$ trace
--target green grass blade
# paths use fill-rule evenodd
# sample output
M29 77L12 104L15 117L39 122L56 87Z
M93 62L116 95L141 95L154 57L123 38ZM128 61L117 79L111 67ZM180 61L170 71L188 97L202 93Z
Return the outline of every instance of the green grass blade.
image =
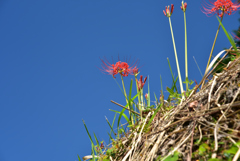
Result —
M126 110L125 109L121 110L123 111L121 112L115 110L111 110L110 108L110 112L111 111L121 114L125 119L128 123L128 124L132 124L131 123L129 119L126 114L122 113ZM119 120L119 122L120 122L120 121Z
M148 77L148 93L147 102L147 106L150 107L150 93L149 80L149 75Z
M95 161L95 153L94 152L95 146L92 146L92 158L93 156L92 160Z
M175 87L176 89L176 85L178 78L177 76L175 81L173 81L173 84L171 88L173 91ZM178 93L177 89L176 92Z
M124 127L122 126L125 126L121 124L121 127L124 134L126 135L126 133Z
M230 33L229 31L228 34L230 37L232 42L235 42L231 34Z
M117 113L115 113L114 118L111 126L109 122L110 129L111 128L110 134L111 136L112 132L114 133L113 127L114 125ZM115 135L114 134L114 136L115 136Z
M121 109L123 110L121 112L112 110L110 111L113 111L117 113L119 113L118 121L117 128L118 130L119 128L121 118L123 115L124 114L125 115L125 119L128 120L127 122L130 124L132 123L130 122L129 122L129 120L125 114L124 113L125 109ZM128 107L129 106L129 102L131 102L135 103L133 101L135 100L140 93L140 91L131 99L130 100L132 101L129 101L127 105L124 107Z
M195 62L202 77L203 77L203 75L200 69L196 60L194 56L193 57Z
M162 81L161 75L160 74L160 78L161 90L161 94L163 94L163 90Z
M174 95L174 91L168 87L167 86L167 91L171 94L169 95Z
M94 137L97 144L98 146L99 144L99 142L94 132Z
M124 92L119 84L116 80L117 79L114 79L120 89L123 94L124 94Z
M133 80L131 79L130 85L129 96L129 101L131 99L132 89Z
M224 32L232 46L233 46L234 50L238 51L237 50L237 49L236 45L234 41L233 42L230 35L229 37L229 35L222 23L219 19L217 15L217 18Z
M118 129L119 129L120 121L123 115L127 121L129 125L131 125L131 121L130 123L128 118L124 113L125 109L123 108L121 112L113 110L110 110L117 113L119 113L118 121L117 128ZM128 105L127 103L125 107L128 107L130 102L133 102L135 104L133 101L135 100L140 93L140 90L133 98L129 100Z
M171 74L173 82L173 83L172 87L177 91L178 94L178 92L175 82L174 84L175 79L172 71L169 59L167 57L169 67L170 69Z
M92 154L94 161L95 159L95 152L97 152L97 150L94 145L92 138L90 134L84 121L85 120L82 120L84 124L84 126L87 132L91 142L92 150Z
M81 161L80 157L79 156L78 154L78 160Z
M114 119L112 124L112 126L105 115L105 118L111 130L110 133L110 137L111 135L111 133L114 132L113 127L117 113L115 113ZM110 143L110 138L109 141Z
M131 99L133 102L140 93L140 91Z
M121 112L117 111L116 112L113 110L110 109L110 111L111 111L115 112L115 113L119 113L118 121L117 126L117 131L118 129L117 134L119 138L119 129L120 125L119 127L121 119L125 110L124 107ZM129 119L128 118L128 120L129 120ZM128 121L128 123L129 123L129 122Z
M154 113L151 117L146 127L147 130L148 128L156 115L161 108L162 104L163 103L161 103L154 112Z
M158 104L158 100L155 93L154 94L155 99L157 105Z
M108 131L107 134L108 134L110 139L109 142L113 139L110 133Z
M129 92L128 101L128 106L125 107L128 107L132 110L134 111L134 109L132 105L132 101L131 97L132 93L132 86L133 80L131 79ZM135 114L131 113L130 114L130 118L134 120L136 120L134 118L136 117Z
M127 105L124 106L126 107L130 106L130 102L136 105L134 102L135 99L139 96L140 92L140 90L134 97L128 100L129 101Z
M97 144L97 146L101 154L102 154L102 150L99 144L99 142L94 132L94 137Z

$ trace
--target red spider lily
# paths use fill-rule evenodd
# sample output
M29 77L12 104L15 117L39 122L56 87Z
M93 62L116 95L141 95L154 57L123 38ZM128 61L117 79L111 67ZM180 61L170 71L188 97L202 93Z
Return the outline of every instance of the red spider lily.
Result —
M127 62L123 62L119 61L115 64L113 64L109 63L106 59L105 61L101 59L102 63L102 69L99 69L106 74L110 74L111 75L115 78L116 78L115 75L119 73L121 76L125 77L129 75L129 74L134 75L137 70L138 73L138 67L137 69L136 62L131 68Z
M138 91L142 89L145 83L146 83L147 78L146 76L143 82L142 78L143 80L143 76L141 75L139 80L137 80Z
M233 4L232 0L217 0L214 2L213 2L210 0L209 0L210 4L206 3L205 2L205 6L203 6L204 11L201 11L207 15L212 15L216 13L219 17L221 17L225 14L226 14L230 15L238 10L240 6L238 2L234 2Z
M136 75L138 74L138 68L135 66L132 70L133 74Z
M171 6L171 11L169 10L170 6L166 6L165 9L164 11L163 9L163 12L166 17L170 17L172 14L174 9L174 5L172 3Z
M185 12L187 7L187 3L185 2L184 4L182 1L182 6L179 7L184 11L182 12Z

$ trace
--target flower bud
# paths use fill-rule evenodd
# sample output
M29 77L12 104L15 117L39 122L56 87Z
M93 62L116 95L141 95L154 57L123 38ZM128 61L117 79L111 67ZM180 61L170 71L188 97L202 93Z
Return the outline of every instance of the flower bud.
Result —
M182 12L185 12L187 7L187 3L185 2L184 4L183 2L182 0L182 6L179 7L184 11Z
M146 101L148 98L148 93L146 93L145 95Z

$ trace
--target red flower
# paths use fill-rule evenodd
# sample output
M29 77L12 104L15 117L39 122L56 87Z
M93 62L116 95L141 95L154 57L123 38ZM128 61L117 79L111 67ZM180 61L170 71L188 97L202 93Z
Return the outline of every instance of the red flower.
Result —
M166 6L164 11L163 9L163 12L166 17L170 17L171 16L173 12L174 6L175 5L171 4L171 11L170 13L169 6Z
M135 66L132 70L133 74L136 75L138 74L138 68Z
M184 4L182 1L182 6L179 7L184 11L182 12L185 12L187 7L187 3L185 2Z
M143 77L141 74L139 81L137 79L138 90L141 90L146 82L147 78L146 76L144 80L145 81L142 81Z
M138 70L137 66L131 67L127 64L129 63L119 61L115 64L110 64L106 59L105 61L101 59L102 63L102 69L99 69L103 72L111 75L115 78L115 75L118 74L118 73L124 77L128 76L129 74L134 75L137 70L138 72ZM135 62L134 66L136 64Z
M216 13L219 17L221 17L225 14L231 15L233 13L237 11L240 6L238 2L233 3L231 0L217 0L214 2L213 2L210 0L209 0L210 4L206 3L205 2L205 6L203 6L204 11L201 11L207 15L212 15Z

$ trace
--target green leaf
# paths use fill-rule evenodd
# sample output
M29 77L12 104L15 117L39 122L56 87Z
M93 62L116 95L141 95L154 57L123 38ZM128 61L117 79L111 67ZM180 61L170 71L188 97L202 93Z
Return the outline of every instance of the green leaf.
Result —
M208 159L208 161L222 161L220 159L214 158L210 158L212 159Z
M239 146L240 145L240 141L235 144Z
M120 112L115 110L111 110L110 108L110 112L111 111L118 113L123 116L128 123L128 124L132 124L131 123L126 114L122 113L126 110L124 109ZM120 123L120 120L119 121Z
M179 153L175 151L173 156L169 156L165 159L163 160L166 161L177 161L178 159L178 157Z
M110 161L110 159L103 159L103 161Z
M236 146L233 146L228 150L223 151L226 153L233 154L237 154L235 153L239 150L238 149Z
M209 146L207 144L203 143L199 146L199 154L202 155L203 155L203 153L207 151L208 148L209 150Z
M174 95L174 91L168 87L167 86L167 91L171 94L169 95Z
M237 48L235 43L231 35L229 35L222 23L220 19L219 20L218 16L216 16L223 30L229 41L235 50L237 51Z

